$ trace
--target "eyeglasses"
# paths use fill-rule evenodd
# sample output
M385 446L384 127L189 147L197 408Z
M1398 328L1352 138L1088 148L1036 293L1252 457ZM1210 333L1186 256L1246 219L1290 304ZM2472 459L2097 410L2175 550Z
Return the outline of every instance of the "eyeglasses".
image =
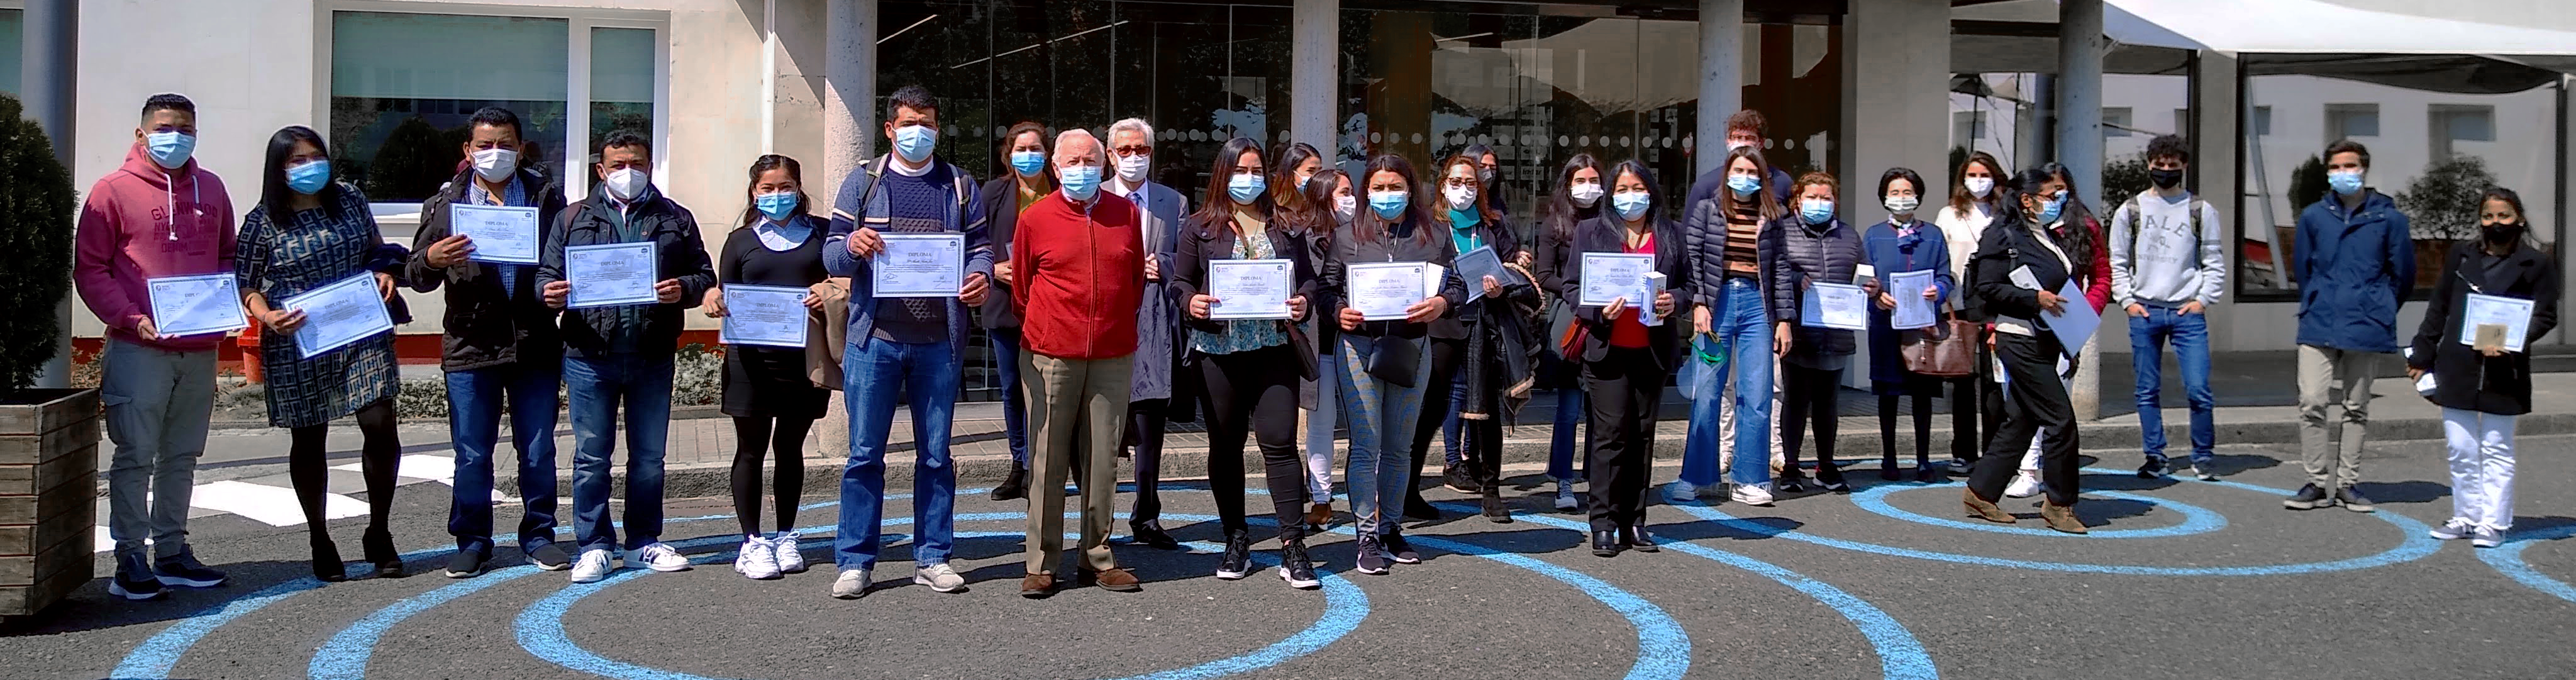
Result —
M1120 156L1139 156L1151 154L1151 146L1135 145L1131 146L1116 147L1112 149L1113 153Z

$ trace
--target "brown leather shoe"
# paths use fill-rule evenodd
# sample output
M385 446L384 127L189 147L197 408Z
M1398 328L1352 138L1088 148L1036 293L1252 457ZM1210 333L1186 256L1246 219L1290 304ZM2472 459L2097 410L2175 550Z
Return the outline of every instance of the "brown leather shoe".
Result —
M1963 489L1963 502L1969 516L1996 523L2007 524L2016 523L2016 518L2000 509L1996 504L1980 497L1972 489Z
M1023 579L1020 590L1020 596L1033 599L1046 597L1052 594L1055 589L1055 577L1050 574L1028 574Z
M2044 502L2041 508L2041 516L2044 522L2050 529L2071 534L2086 534L2089 530L2075 514L2071 506L2059 505L2052 502Z
M1329 526L1333 516L1333 511L1330 503L1314 503L1305 515L1304 520L1310 526L1319 528Z
M1112 568L1096 572L1087 570L1078 575L1078 585L1093 586L1116 592L1136 592L1141 590L1141 582L1130 572L1122 568Z

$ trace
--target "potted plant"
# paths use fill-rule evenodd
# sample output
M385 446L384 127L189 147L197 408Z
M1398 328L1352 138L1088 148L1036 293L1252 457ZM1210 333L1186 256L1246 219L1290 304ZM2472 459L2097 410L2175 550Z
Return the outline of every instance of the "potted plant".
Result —
M0 615L35 614L93 577L97 447L100 436L100 400L96 389L41 389L32 387L45 363L55 357L59 326L57 308L68 295L76 199L68 170L56 159L47 136L38 124L21 118L22 106L12 95L0 94L0 178L0 252L9 253L9 265L0 271L0 351Z

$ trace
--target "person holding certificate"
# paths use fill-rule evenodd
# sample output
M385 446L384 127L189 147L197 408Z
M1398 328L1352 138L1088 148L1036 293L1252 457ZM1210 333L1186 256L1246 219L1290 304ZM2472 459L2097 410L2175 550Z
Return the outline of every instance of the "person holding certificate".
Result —
M1972 266L1975 304L1995 322L1994 349L2010 386L2003 393L2012 401L1971 472L1962 500L1969 516L2007 525L2018 521L1995 504L2018 471L2024 453L2036 439L2043 443L2040 475L2046 497L2040 516L2049 528L2066 533L2086 533L2087 528L2073 511L2079 492L2076 421L2059 365L2071 352L2045 324L2069 305L2089 303L2057 293L2084 276L2092 245L2081 228L2060 230L2067 199L2063 180L2045 167L2028 170L2019 180L2018 206L1986 230Z
M1864 324L1868 297L1877 293L1879 283L1873 278L1852 286L1860 266L1869 264L1859 233L1837 217L1838 183L1830 173L1810 172L1798 178L1791 191L1798 209L1763 230L1759 249L1774 326L1773 351L1782 358L1785 418L1781 426L1785 462L1777 490L1795 493L1805 488L1797 463L1803 430L1812 416L1815 439L1816 480L1822 489L1837 494L1851 491L1834 459L1842 375L1856 349L1852 328L1836 320L1857 315Z
M1702 487L1718 484L1723 473L1732 500L1752 506L1770 505L1774 469L1783 461L1773 409L1779 395L1773 319L1764 291L1760 251L1761 232L1783 214L1789 179L1769 166L1759 147L1760 138L1741 128L1731 128L1723 175L1711 194L1694 193L1681 226L1691 266L1691 334L1727 348L1727 360L1700 378L1713 382L1692 406L1678 479L1664 487L1665 499L1679 504L1696 500ZM1765 177L1777 177L1779 186L1767 186Z
M308 356L299 345L299 329L329 325L323 334L349 336L341 327L369 324L369 317L336 305L312 314L285 302L299 295L366 277L378 300L393 301L397 278L387 271L369 271L373 253L383 241L367 200L355 186L329 180L329 154L322 138L308 127L290 126L273 135L266 150L261 203L246 215L239 231L235 272L245 309L269 331L261 345L269 425L290 429L289 476L306 519L315 577L328 582L345 579L345 568L325 525L324 500L329 480L325 443L330 421L354 414L363 437L361 461L369 506L369 521L363 537L364 556L382 578L408 575L388 528L400 451L392 406L399 384L390 323L349 344Z
M1220 148L1207 192L1213 199L1185 221L1170 292L1189 319L1188 362L1200 371L1208 400L1209 476L1226 545L1215 574L1222 579L1239 579L1251 573L1251 538L1244 507L1243 443L1247 433L1257 437L1282 550L1279 576L1299 590L1320 588L1304 544L1305 468L1297 452L1295 417L1299 382L1314 372L1312 345L1300 323L1307 315L1316 284L1310 258L1282 220L1275 220L1266 192L1266 170L1258 141L1238 136Z
M606 579L619 544L617 525L610 522L611 468L622 410L628 452L624 514L624 566L666 572L689 570L689 560L660 539L663 528L663 473L677 342L683 327L682 309L699 306L716 279L692 213L654 188L651 141L634 131L620 130L607 134L598 149L599 190L567 210L547 237L535 279L549 308L564 309L560 326L565 345L563 377L574 434L573 506L575 535L580 551L569 578L578 584ZM645 293L633 303L622 288Z
M1063 549L1064 486L1069 472L1083 471L1079 583L1126 593L1142 589L1133 573L1119 567L1108 540L1115 512L1117 453L1128 411L1139 324L1136 314L1147 290L1148 261L1139 210L1127 200L1101 191L1104 160L1103 144L1087 130L1075 129L1058 134L1052 162L1060 187L1023 213L1014 239L1012 303L1024 318L1021 374L1031 413L1033 478L1026 522L1027 544L1020 595L1031 598L1049 597L1057 588L1056 568Z
M2442 408L2452 486L2452 517L2430 535L2441 540L2470 539L2474 547L2499 547L2513 522L2514 437L2517 417L2532 410L2531 357L2523 349L2555 328L2563 277L2554 257L2526 237L2530 229L2519 195L2509 188L2486 188L2481 201L2479 239L2454 244L2409 353L2408 372L2411 379L2431 375L2435 383L2430 399Z
M482 243L452 227L461 213L471 218L476 211L521 217L524 225L506 219L509 241L539 242L566 206L560 183L520 167L519 152L525 146L520 119L507 109L488 107L473 113L462 153L470 164L421 207L421 225L412 243L424 245L406 261L405 278L419 293L446 287L442 364L450 413L449 428L456 456L449 525L458 547L444 573L451 578L469 578L484 572L492 558L494 459L503 415L507 413L518 458L515 470L523 509L517 537L527 561L545 570L569 569L570 557L555 541L558 503L555 431L560 403L563 345L557 325L559 312L545 304L535 281L534 259L521 262L488 260Z
M1012 124L1002 139L1004 162L1012 171L986 181L979 190L978 201L997 251L994 278L997 294L989 296L977 314L977 321L992 344L996 383L1002 407L1005 435L1013 464L1012 471L990 493L995 501L1010 501L1025 498L1028 471L1026 410L1018 372L1022 322L1008 300L1012 274L1008 260L1018 215L1054 190L1045 126L1031 120Z
M1459 379L1469 335L1467 321L1477 310L1471 302L1450 317L1433 321L1429 330L1430 384L1426 386L1422 417L1410 446L1413 482L1407 483L1406 516L1426 520L1438 519L1439 513L1420 497L1419 476L1434 434L1442 437L1444 446L1444 486L1464 494L1479 494L1478 474L1464 459L1459 407L1465 402L1466 384ZM1489 250L1472 261L1487 263L1481 270L1498 273L1502 259L1487 256L1510 255L1521 250L1507 238L1495 238L1499 234L1517 234L1485 197L1475 157L1462 154L1443 161L1432 169L1439 173L1433 181L1440 193L1441 203L1430 211L1434 223L1449 240L1462 268L1472 260L1462 258L1482 247ZM1479 298L1483 288L1464 271L1458 272L1473 298ZM1466 168L1454 167L1462 157Z
M208 568L195 557L185 538L197 463L204 449L216 383L218 349L226 336L220 332L175 336L160 332L168 320L154 315L153 280L180 277L230 276L236 266L234 212L221 179L191 159L196 130L195 106L181 94L156 94L146 101L123 164L98 181L86 195L78 218L72 276L79 298L107 326L99 363L105 428L115 450L106 475L109 489L105 523L113 543L115 571L107 590L130 601L165 597L164 585L213 588L228 581L225 573ZM231 301L216 300L198 308L230 317L224 325L240 326L240 312Z
M1597 557L1615 557L1623 548L1653 553L1659 547L1644 526L1656 415L1667 379L1680 368L1681 343L1671 327L1647 327L1640 316L1647 306L1661 319L1686 310L1681 298L1691 289L1687 248L1676 224L1653 211L1655 178L1643 163L1633 159L1618 163L1610 172L1610 212L1580 224L1569 246L1577 253L1650 254L1653 270L1666 278L1665 290L1652 293L1653 300L1632 300L1630 295L1645 296L1644 288L1599 305L1582 304L1575 307L1578 323L1568 344L1579 353L1588 390L1589 474L1591 549ZM1583 257L1567 257L1577 268L1545 275L1566 299L1583 299Z
M1366 162L1359 184L1366 191L1368 206L1350 224L1335 230L1317 290L1322 309L1331 310L1340 329L1339 397L1349 429L1346 481L1357 526L1357 570L1369 574L1387 574L1391 563L1419 563L1419 556L1401 536L1398 517L1411 477L1405 466L1411 458L1398 448L1412 441L1430 369L1421 343L1430 321L1443 317L1464 301L1465 289L1455 277L1443 276L1435 295L1424 295L1426 265L1449 266L1454 256L1450 242L1412 201L1418 178L1412 165L1399 155L1381 154Z
M1941 380L1908 372L1899 346L1903 329L1894 325L1894 312L1900 304L1913 305L1939 322L1938 311L1944 308L1956 282L1952 275L1945 235L1937 225L1917 219L1924 185L1920 174L1902 167L1887 170L1879 181L1878 195L1891 218L1869 228L1862 239L1866 260L1871 262L1881 290L1874 298L1867 337L1873 393L1878 395L1878 412L1882 438L1882 480L1900 481L1895 448L1899 400L1911 396L1916 464L1915 481L1934 484L1947 480L1944 470L1930 464L1932 400L1940 392ZM1894 285L1899 281L1929 281L1914 288Z
M1517 233L1484 190L1479 154L1467 153L1446 159L1441 183L1447 210L1434 211L1434 222L1446 225L1454 248L1460 253L1454 272L1476 294L1454 317L1432 323L1434 374L1448 377L1447 429L1458 434L1450 439L1450 488L1481 493L1481 514L1492 523L1512 522L1510 511L1500 495L1503 421L1515 415L1529 393L1509 388L1534 383L1529 349L1539 341L1530 326L1536 316L1540 297L1527 268L1533 256L1518 244ZM1414 470L1417 474L1429 443L1434 414L1427 406L1414 441ZM1444 369L1439 358L1443 335L1455 335L1453 364ZM1434 387L1426 392L1426 402L1442 401L1436 378Z
M827 340L805 335L808 311L818 310L832 294L822 259L823 237L829 222L810 213L797 160L782 155L763 155L751 165L744 225L729 233L716 262L721 285L706 291L703 306L708 317L728 319L728 329L763 330L758 337L730 336L723 367L722 411L733 420L737 441L730 482L735 512L744 539L734 564L737 572L756 581L806 570L794 521L803 490L803 442L812 424L825 415L829 390L814 384L807 374L807 346ZM776 455L772 497L777 533L768 536L760 533L761 470L765 447ZM729 295L766 303L740 311L727 304Z
M994 254L971 175L936 157L939 104L925 88L908 85L891 93L883 129L894 150L849 173L840 188L823 257L830 274L852 279L843 367L845 404L851 419L848 458L841 480L835 560L839 574L829 592L836 598L856 599L869 589L881 545L886 446L899 396L910 396L910 419L915 431L913 582L943 593L963 590L966 581L951 566L955 474L949 447L953 404L962 376L959 368L973 308L990 294ZM955 245L953 254L938 256L924 244ZM892 253L897 239L911 242L903 253ZM955 280L954 294L933 289Z

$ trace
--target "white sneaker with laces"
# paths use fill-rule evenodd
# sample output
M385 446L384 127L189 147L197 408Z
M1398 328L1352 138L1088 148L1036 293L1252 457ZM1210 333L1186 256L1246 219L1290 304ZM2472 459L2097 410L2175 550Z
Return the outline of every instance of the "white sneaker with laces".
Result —
M965 584L964 580L948 563L939 563L925 566L917 567L913 580L915 584L928 586L936 592L951 593L961 591Z
M2027 498L2036 496L2043 492L2044 488L2035 471L2026 469L2020 471L2009 485L2005 493L2009 498Z
M840 599L856 599L862 596L871 586L871 573L864 569L843 569L839 574L830 590L832 597Z
M1664 487L1664 494L1666 501L1674 503L1684 503L1697 500L1699 491L1696 486L1688 482L1680 480L1675 480Z
M771 539L774 549L775 561L781 574L803 573L808 569L808 565L801 551L801 536L798 532L788 531L780 533Z
M2458 540L2469 537L2475 530L2474 525L2466 519L2454 517L2439 527L2429 530L2428 535L2432 538L2439 540Z
M2485 527L2478 527L2471 532L2471 543L2474 548L2494 548L2500 546L2503 541L2503 534L2501 530Z
M1558 479L1554 500L1554 508L1560 511L1572 511L1579 507L1573 486L1574 482L1569 479Z
M658 572L672 572L685 571L691 568L689 560L668 544L655 542L628 552L625 556L625 561L628 567L643 567Z
M582 552L581 556L570 572L570 582L575 583L589 583L603 580L611 570L611 552L606 549L592 549Z
M1751 506L1770 506L1773 502L1773 498L1769 491L1763 485L1741 484L1734 484L1730 492L1731 499L1736 502Z
M776 551L770 541L756 536L747 537L739 550L734 566L736 572L754 580L766 580L779 578L781 573L776 560Z

